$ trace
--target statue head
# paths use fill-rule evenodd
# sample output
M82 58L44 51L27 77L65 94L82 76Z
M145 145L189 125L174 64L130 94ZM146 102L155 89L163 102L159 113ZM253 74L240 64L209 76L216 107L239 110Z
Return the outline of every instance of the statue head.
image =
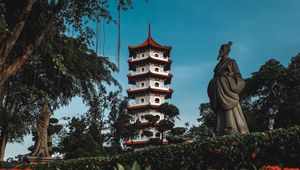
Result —
M219 58L223 59L227 58L230 52L232 43L230 40L227 44L222 44L220 48L219 53L217 60L221 59Z

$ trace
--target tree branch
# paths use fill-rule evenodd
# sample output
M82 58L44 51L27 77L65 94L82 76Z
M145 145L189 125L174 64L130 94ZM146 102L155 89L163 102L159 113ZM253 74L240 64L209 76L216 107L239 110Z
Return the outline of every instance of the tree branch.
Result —
M65 4L67 0L60 0L56 6L47 24L37 35L33 43L28 44L24 51L22 53L20 57L16 59L14 63L13 63L9 66L1 71L0 74L0 88L6 82L9 77L17 72L21 67L29 58L32 53L33 53L34 49L38 47L41 43L44 38L47 31L49 31L53 23L55 18L60 10L62 9Z
M23 9L19 21L16 25L12 31L12 33L2 44L1 42L0 51L0 66L3 66L4 63L9 54L13 48L23 29L26 22L27 17L31 11L32 9L33 4L37 1L35 0L28 0L27 3Z

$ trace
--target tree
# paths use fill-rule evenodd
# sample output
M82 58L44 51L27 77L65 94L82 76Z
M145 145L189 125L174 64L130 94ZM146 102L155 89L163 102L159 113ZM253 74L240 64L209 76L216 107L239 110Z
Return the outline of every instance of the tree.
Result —
M216 119L216 113L211 109L210 104L211 103L202 103L199 108L200 112L200 118L197 119L197 121L202 125L199 125L203 127L203 129L210 129L210 131L214 132Z
M127 137L130 137L127 135L131 133L126 131L126 123L127 125L132 117L132 116L127 113L127 108L128 100L127 98L120 95L121 91L117 91L108 96L112 99L110 99L110 109L107 122L109 133L107 134L108 140L109 145L110 143L110 149L109 153L110 155L114 155L122 152L123 151L122 146L122 144Z
M186 139L184 135L186 132L186 128L184 127L176 127L172 129L171 128L169 135L167 137L168 143L171 144L175 144L182 143L186 141Z
M260 68L257 72L252 73L252 76L248 79L244 90L241 95L243 108L246 112L246 116L250 131L262 131L269 130L272 125L273 125L272 121L275 118L279 108L283 101L284 95L284 78L286 75L286 70L284 66L274 59L270 59L263 65Z
M175 105L167 103L163 103L158 107L158 111L164 115L164 119L159 122L158 126L158 130L161 134L161 144L163 144L164 137L164 133L167 131L172 130L174 126L174 123L175 119L173 118L179 118L178 115L180 114L179 111L179 110Z
M144 117L149 123L154 125L156 123L158 123L156 122L160 119L158 115L155 116L150 114L146 114L148 115L144 115Z
M192 141L204 139L208 137L212 137L215 135L215 131L216 113L211 109L210 104L211 103L201 103L199 109L199 118L196 120L200 123L199 124L198 126L193 126L190 128L189 129L185 135L185 136L187 139Z
M205 126L201 126L202 125L198 126L193 126L189 129L185 135L185 139L186 138L191 141L194 141L201 140L205 139L209 137L213 137L215 135L214 131L213 131L209 128Z
M298 55L292 58L290 64L289 64L286 72L285 81L285 87L284 92L285 96L283 99L283 101L278 110L277 117L276 115L274 127L277 128L285 128L296 125L300 125L300 100L299 102L300 96L300 54L298 54Z
M58 109L60 106L64 106L68 104L74 96L82 97L84 102L89 106L94 108L103 106L101 105L93 104L98 101L97 96L107 95L105 94L97 94L105 84L111 85L112 84L119 86L118 82L112 77L111 73L117 70L116 66L109 61L108 58L97 56L93 51L89 50L85 44L79 39L70 38L63 35L62 36L54 32L50 32L48 36L53 35L52 38L47 39L46 48L35 53L35 56L30 59L18 73L11 78L10 82L5 86L6 90L3 96L5 104L2 110L0 127L1 137L1 154L4 155L6 143L10 141L22 140L23 136L29 133L34 120L42 104L46 102L50 105L52 110ZM61 46L61 41L64 42L64 46ZM7 127L10 127L14 130L8 130ZM12 122L9 117L13 118Z
M92 44L91 40L93 32L90 28L85 26L88 20L96 21L102 18L107 21L111 21L112 19L108 11L107 2L103 3L96 1L90 2L62 0L56 1L32 0L23 1L13 0L0 0L0 17L1 26L0 31L1 35L0 44L0 99L2 103L6 100L10 89L19 89L11 91L27 94L31 92L30 97L24 96L26 100L16 101L14 97L10 97L12 103L8 100L7 108L14 111L14 115L9 116L5 108L0 108L1 114L1 123L0 160L3 160L6 145L8 141L21 140L24 135L29 132L31 122L34 116L28 115L26 119L22 118L24 123L17 125L24 127L19 130L16 128L9 128L14 130L9 130L8 127L16 127L16 122L9 121L11 117L17 118L16 107L22 106L22 108L26 107L24 103L30 104L32 109L33 104L38 104L40 100L52 99L50 102L54 110L59 106L68 104L72 97L82 92L87 93L91 87L90 83L94 83L97 78L101 83L103 80L110 83L111 75L111 69L116 70L106 58L100 58L94 53L86 53L88 50L87 46ZM80 64L92 66L91 64L99 68L91 67L95 70L83 71L74 67L80 65L73 60L81 58L89 62L81 62ZM66 28L65 24L79 35L75 38L69 38L64 35ZM64 66L71 66L73 74L67 74ZM37 97L33 91L38 92L42 89L44 94ZM124 2L120 4L119 8L125 9L128 4ZM84 82L92 76L93 79L87 83ZM71 65L63 65L67 62L73 61ZM77 87L72 91L67 87ZM17 135L12 135L13 131L18 132ZM76 82L77 86L70 86ZM78 82L78 78L84 80ZM26 63L28 67L23 67ZM74 83L69 83L72 79ZM34 87L40 85L38 89ZM27 116L23 112L22 116ZM51 67L53 63L55 67ZM34 113L32 111L26 113ZM81 56L74 56L79 54ZM90 56L87 58L83 57ZM80 53L73 52L76 51Z
M94 133L88 128L86 119L83 117L78 117L80 118L73 117L70 121L67 127L69 130L61 140L58 146L59 146L59 150L61 154L63 154L65 159L77 158L82 157L94 157L99 156L104 153L101 152L101 147L97 140L97 136L93 136Z
M0 74L0 88L6 82L8 78L16 73L28 60L34 51L43 41L45 37L52 27L53 26L59 26L62 34L64 31L64 24L72 26L72 30L76 31L79 35L77 36L81 38L86 42L90 44L93 33L92 29L87 25L88 21L100 21L101 18L108 22L112 20L111 16L108 9L108 1L99 1L63 0L54 1L54 0L49 1L43 0L29 0L25 1L11 0L3 0L1 3L2 7L4 3L5 10L0 10L0 15L5 16L5 21L3 21L3 17L0 21L7 24L8 30L2 31L1 37L3 36L0 47L0 65L1 69ZM18 46L24 37L24 31L26 28L30 28L32 33L29 39L22 46L21 51L14 53ZM120 0L119 2L118 9L127 9L127 7L131 5L131 1L126 1ZM11 63L7 63L8 58L15 58Z

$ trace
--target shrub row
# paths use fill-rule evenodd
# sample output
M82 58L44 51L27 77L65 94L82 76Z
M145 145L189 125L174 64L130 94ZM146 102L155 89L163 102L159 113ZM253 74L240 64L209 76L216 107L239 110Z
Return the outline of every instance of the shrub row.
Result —
M258 133L252 133L244 135L225 136L221 137L209 138L199 141L190 143L162 146L151 147L138 151L122 155L111 157L85 158L55 161L46 165L39 165L32 168L37 169L53 169L57 170L68 169L112 169L116 167L117 163L130 165L135 161L145 167L151 165L152 169L158 170L169 169L179 169L183 168L194 169L239 169L243 168L250 169L258 169L266 165L275 165L289 167L300 167L300 127L296 126L288 129L280 129Z

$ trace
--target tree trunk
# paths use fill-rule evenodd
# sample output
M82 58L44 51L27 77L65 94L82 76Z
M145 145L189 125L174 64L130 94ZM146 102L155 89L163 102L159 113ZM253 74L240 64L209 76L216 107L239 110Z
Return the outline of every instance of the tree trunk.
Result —
M2 130L1 132L0 145L0 161L3 161L4 159L5 151L7 143L8 136L5 131Z
M4 107L2 103L0 106L1 123L0 146L0 161L3 161L6 147L8 139L7 128L7 116L5 108L7 105L6 101ZM0 85L0 102L4 103L4 99L6 94L6 90L3 84L1 87Z
M161 134L162 138L161 143L161 145L163 145L164 133L162 130Z

